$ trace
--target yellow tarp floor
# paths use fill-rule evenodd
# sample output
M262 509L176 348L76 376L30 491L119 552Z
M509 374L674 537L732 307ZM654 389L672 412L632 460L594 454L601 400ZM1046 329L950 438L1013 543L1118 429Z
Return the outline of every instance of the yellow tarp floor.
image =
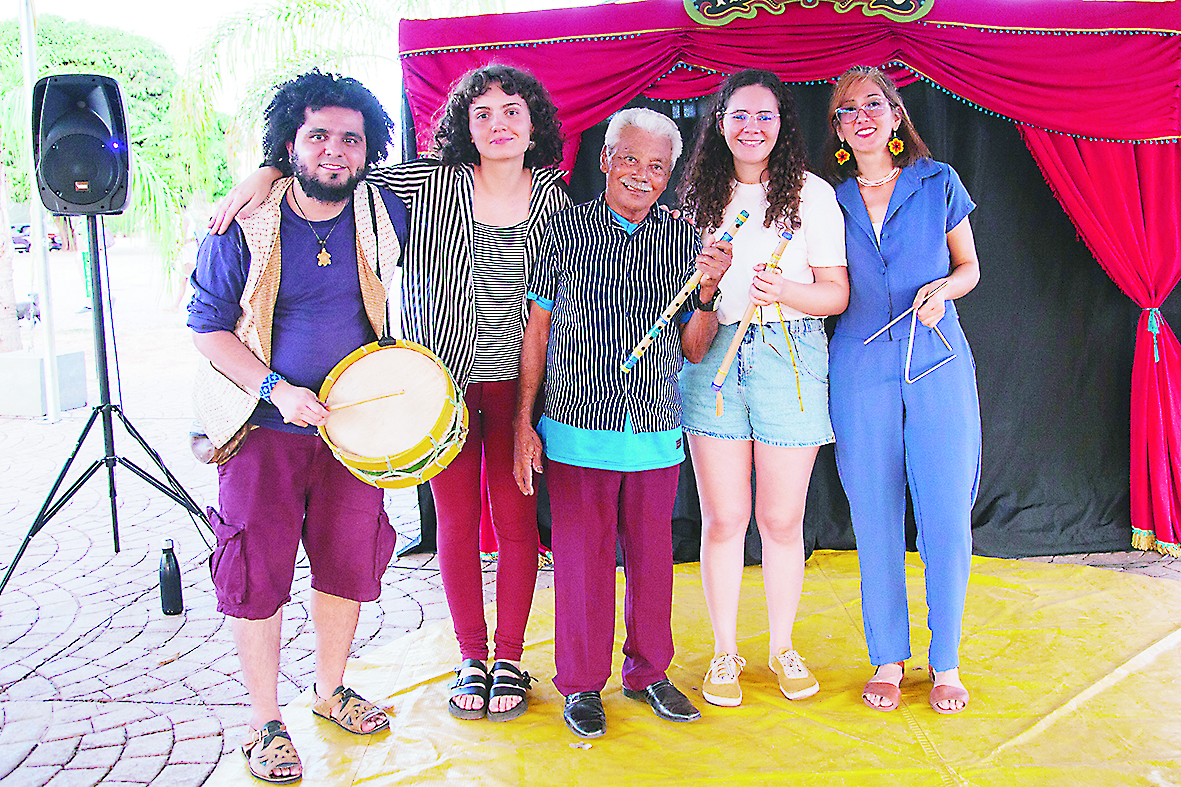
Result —
M674 611L676 654L669 676L702 709L702 720L682 725L659 720L646 705L623 697L618 675L623 621L618 621L615 676L603 693L609 726L605 737L583 743L569 732L561 719L562 699L553 686L552 591L537 593L523 663L541 681L531 693L529 713L509 723L455 720L446 713L447 684L460 657L448 622L427 627L349 664L347 682L366 697L393 706L391 730L371 737L353 736L310 714L310 690L285 710L285 720L305 765L304 785L480 784L545 785L689 784L921 785L1181 785L1181 584L1101 569L974 558L961 651L961 673L973 696L968 710L956 716L937 715L927 704L925 598L918 555L908 555L913 659L907 664L902 707L889 714L868 709L859 694L870 673L862 634L856 552L818 552L809 560L794 640L822 686L817 696L792 703L781 696L767 665L767 626L760 568L746 569L739 631L740 651L749 663L742 677L743 705L732 710L705 704L698 690L713 649L697 563L677 566ZM240 755L225 756L208 785L255 785ZM622 609L621 574L616 589Z

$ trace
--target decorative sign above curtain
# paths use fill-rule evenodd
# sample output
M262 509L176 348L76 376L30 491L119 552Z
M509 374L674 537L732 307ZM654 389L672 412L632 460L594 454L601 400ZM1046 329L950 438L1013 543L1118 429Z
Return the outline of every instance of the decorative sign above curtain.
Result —
M815 8L822 0L684 0L685 9L691 19L697 22L712 26L726 25L736 19L753 19L760 14L777 15L783 13L787 5L797 3L806 8ZM859 8L865 16L883 16L894 21L906 22L920 19L930 11L935 0L824 0L834 4L837 11L843 13Z

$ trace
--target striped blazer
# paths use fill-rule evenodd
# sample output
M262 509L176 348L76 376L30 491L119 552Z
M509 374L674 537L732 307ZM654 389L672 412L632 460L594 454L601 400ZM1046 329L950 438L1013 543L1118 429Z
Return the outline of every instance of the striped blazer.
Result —
M402 324L404 337L422 344L438 355L461 389L466 388L475 359L477 330L475 292L472 273L473 211L473 168L469 165L448 166L435 159L423 159L374 169L366 179L393 192L405 202L409 215L409 236L403 260ZM560 181L561 173L553 168L534 169L526 240L525 279L527 283L550 215L572 204ZM522 300L520 317L522 329L528 317L528 303Z

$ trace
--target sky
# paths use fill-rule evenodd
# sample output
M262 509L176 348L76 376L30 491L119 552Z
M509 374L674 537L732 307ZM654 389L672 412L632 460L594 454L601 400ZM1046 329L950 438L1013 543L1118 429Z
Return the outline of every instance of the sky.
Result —
M31 0L35 13L56 15L69 19L80 19L117 28L147 37L162 45L171 56L179 69L183 69L191 48L201 43L219 19L232 14L244 6L242 0L203 0L199 3L183 2L162 2L158 0L111 0L107 2L96 2L92 0ZM21 0L5 0L15 8Z
M35 13L56 15L71 19L81 19L118 28L146 36L161 44L176 61L178 69L183 68L192 47L200 45L217 21L251 4L249 0L202 0L198 2L169 2L165 0L109 0L103 3L92 0L31 0ZM588 5L600 0L504 0L505 8L515 11ZM2 0L12 10L4 16L16 16L19 0ZM383 0L371 0L377 4Z

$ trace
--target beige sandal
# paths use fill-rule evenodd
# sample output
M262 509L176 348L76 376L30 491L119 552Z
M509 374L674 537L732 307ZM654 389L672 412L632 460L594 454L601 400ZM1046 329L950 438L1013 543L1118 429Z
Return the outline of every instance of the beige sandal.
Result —
M251 737L242 745L241 750L247 761L250 772L255 778L271 784L290 784L302 779L302 764L283 723L278 720L272 720L264 725L261 729L253 731ZM285 768L300 768L299 774L280 776L273 774L275 770Z
M335 723L345 730L355 734L372 734L389 728L389 720L385 711L363 698L351 689L346 688L342 685L336 688L329 699L320 699L319 695L311 710L315 715ZM378 719L382 720L372 729L366 730L363 725L367 721Z
M937 684L932 687L929 696L929 706L938 713L948 715L960 713L966 708L969 702L969 692L964 688L946 684ZM959 707L949 708L940 707L939 703L948 701L962 703ZM932 681L935 682L935 670L929 666L929 675Z
M899 707L901 700L900 684L905 676L905 662L895 662L903 671L897 684L886 681L871 680L864 685L862 699L867 706L875 710L886 712L893 711ZM872 703L869 699L869 695L881 697L886 703L880 705Z

